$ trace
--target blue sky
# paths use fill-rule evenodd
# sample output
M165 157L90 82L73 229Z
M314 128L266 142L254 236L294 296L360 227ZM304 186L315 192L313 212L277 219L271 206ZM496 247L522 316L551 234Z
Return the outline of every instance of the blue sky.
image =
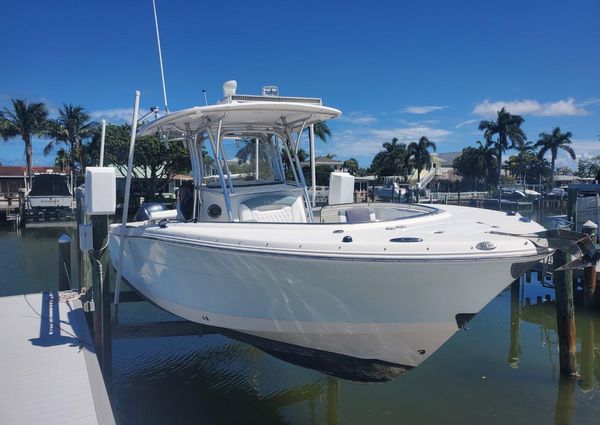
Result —
M332 141L318 146L319 154L336 153L340 159L355 157L365 167L384 142L396 137L408 143L423 134L438 144L438 152L458 151L482 138L476 126L481 119L491 119L502 105L526 118L524 128L530 140L536 141L538 134L558 126L573 133L574 147L579 157L600 154L600 1L594 0L552 1L370 1L206 1L157 0L170 110L203 104L202 89L206 87L210 103L221 98L223 81L237 79L239 93L259 94L263 85L278 84L281 94L322 97L326 105L341 109L345 116L331 123ZM11 97L46 102L54 115L63 102L83 105L94 118L120 122L129 117L135 89L142 90L141 107L163 105L151 1L5 1L0 3L2 54L0 58L0 106L9 106ZM22 141L0 142L0 161L3 165L24 163ZM34 143L34 164L53 164L53 157L41 154L45 140ZM561 154L559 163L573 165Z

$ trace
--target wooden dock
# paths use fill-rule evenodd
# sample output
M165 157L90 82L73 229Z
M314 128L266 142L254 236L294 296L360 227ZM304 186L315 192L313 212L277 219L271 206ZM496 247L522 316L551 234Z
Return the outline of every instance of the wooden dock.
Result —
M0 388L0 424L85 424L114 425L115 421L107 392L78 294L72 291L65 291L0 297L0 369L2 373L2 384Z

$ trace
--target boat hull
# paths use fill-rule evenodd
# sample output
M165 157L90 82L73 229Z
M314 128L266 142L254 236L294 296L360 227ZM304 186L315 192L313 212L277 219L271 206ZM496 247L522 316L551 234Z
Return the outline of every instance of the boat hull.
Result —
M459 329L461 318L477 313L524 269L514 266L527 260L513 257L471 260L381 260L283 255L254 251L238 251L208 247L192 243L176 242L140 236L126 237L122 275L143 295L166 310L191 321L253 335L270 340L363 359L373 359L410 367L416 366L434 352ZM118 264L120 236L113 231L110 236L110 248L113 264ZM526 261L536 261L533 256Z
M73 198L70 196L29 196L27 199L30 209L73 209Z

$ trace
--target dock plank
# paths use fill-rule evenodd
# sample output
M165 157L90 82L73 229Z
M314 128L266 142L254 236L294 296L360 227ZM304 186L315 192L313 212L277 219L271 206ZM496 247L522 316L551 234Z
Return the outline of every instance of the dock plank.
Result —
M77 294L69 291L59 293L52 292L4 297L0 298L0 369L2 373L2 384L0 388L0 423L13 424L90 424L111 425L115 423L94 350L93 344Z

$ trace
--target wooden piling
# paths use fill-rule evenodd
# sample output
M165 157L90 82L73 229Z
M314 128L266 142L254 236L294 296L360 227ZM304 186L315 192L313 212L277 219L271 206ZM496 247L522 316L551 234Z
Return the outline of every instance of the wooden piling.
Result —
M24 227L26 222L26 218L25 199L25 194L24 190L19 190L19 213L18 226L20 227Z
M558 338L560 369L561 373L565 375L577 375L577 367L575 331L575 308L573 302L573 270L554 271L554 285L556 293L556 323L558 331ZM557 250L554 254L554 265L558 267L571 261L571 255L565 253Z
M572 270L563 270L554 272L554 281L556 296L557 318L557 326L559 341L559 360L561 373L567 375L576 375L577 371L576 352L576 331L574 313L573 290L573 275ZM559 266L571 261L572 256L561 251L555 251L553 261L555 265Z
M576 331L574 313L574 305L573 274L572 270L554 271L554 280L557 314L557 327L559 343L559 356L560 370L562 374L572 376L577 375L576 348ZM576 230L576 219L575 206L577 198L577 189L569 189L568 194L567 213L568 217L573 224L573 230ZM557 250L553 255L553 264L558 267L572 261L572 256L562 251Z
M62 234L58 239L58 290L61 291L72 289L71 284L71 237L66 234Z
M596 281L596 264L584 267L583 299L583 305L587 308L593 307L595 303ZM597 234L598 226L593 222L588 220L582 227L582 232L588 235L592 240L595 245L597 242Z
M576 204L578 192L576 189L568 189L567 192L568 196L567 203L567 216L573 224L571 230L578 231L576 224L577 223L576 210Z

